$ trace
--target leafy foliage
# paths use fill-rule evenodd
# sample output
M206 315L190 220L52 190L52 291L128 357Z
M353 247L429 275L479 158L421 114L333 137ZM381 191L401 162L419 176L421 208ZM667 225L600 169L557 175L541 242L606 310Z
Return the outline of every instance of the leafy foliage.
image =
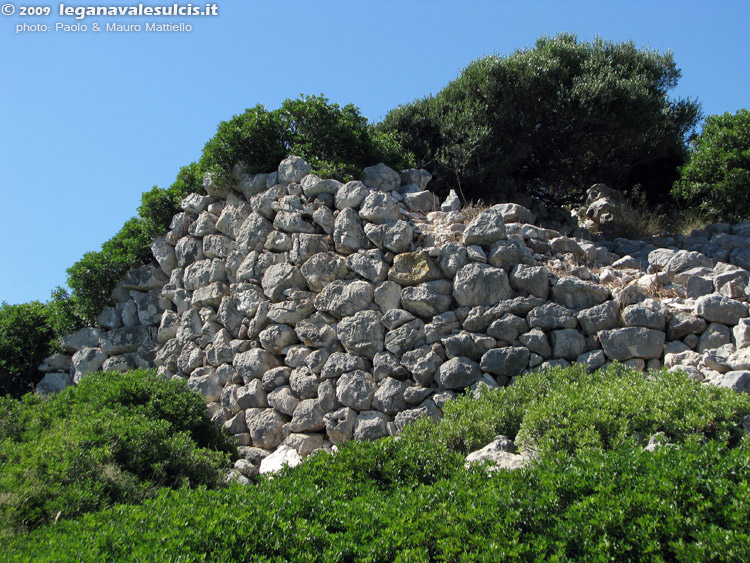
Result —
M163 381L152 372L140 370L128 373L101 373L88 376L81 383L47 399L28 394L21 402L6 398L0 402L3 423L0 427L0 520L3 534L10 534L120 503L139 502L157 493L160 487L203 486L214 487L220 483L220 470L227 462L227 453L234 451L227 438L219 433L206 417L203 398L189 390L183 381Z
M733 114L713 115L707 117L701 134L694 139L687 163L680 170L680 178L674 185L673 194L689 205L700 209L709 220L737 222L750 219L750 110L742 109Z
M18 397L31 390L41 377L36 367L51 353L55 333L46 304L37 301L12 306L4 302L0 308L0 395L9 395Z
M438 425L425 419L406 428L400 439L348 444L334 455L314 454L300 466L250 487L234 486L216 491L198 490L167 491L139 506L118 506L14 538L8 542L7 552L14 557L39 561L105 560L132 561L171 560L177 552L184 561L535 561L546 560L569 561L746 561L750 555L750 538L745 525L750 515L750 439L739 438L734 426L750 408L750 397L724 389L709 389L676 374L656 373L653 377L616 367L590 375L580 368L558 369L525 376L509 388L484 393L477 401L467 395L448 404L445 417ZM582 398L578 417L567 418L570 434L579 436L610 408L625 419L649 396L686 392L686 398L663 397L634 424L625 421L622 435L632 439L600 441L585 447L542 447L538 458L522 470L489 474L482 468L463 468L464 450L485 445L499 430L513 437L526 427L547 435L534 410L570 401L589 383L601 391L624 392L623 399L608 399L589 410ZM667 430L671 444L647 453L638 442L640 431Z
M28 392L40 381L42 375L37 368L48 355L59 350L59 341L61 337L75 331L83 325L83 321L78 315L75 303L63 288L58 287L52 293L50 301L43 303L37 301L16 305L4 303L0 307L0 395L19 397Z
M685 137L697 123L700 108L693 100L670 100L666 94L675 87L680 76L671 54L636 48L632 42L614 43L598 39L588 43L578 42L573 34L539 38L534 48L518 51L506 57L488 56L474 62L437 94L397 108L388 114L380 128L398 134L405 147L435 175L434 188L443 191L458 184L468 199L491 201L504 200L519 192L557 203L577 203L591 183L604 182L622 190L638 184L656 201L669 190L675 178L675 167L682 162Z
M252 173L267 172L276 169L280 161L292 154L303 157L320 175L346 180L359 176L363 167L382 162L396 168L402 168L412 164L410 155L404 153L393 134L377 131L352 103L341 107L322 96L303 96L297 99L286 99L278 110L269 111L258 105L220 124L216 135L206 144L200 163L203 170L216 172L226 182L230 182L234 165L242 165Z

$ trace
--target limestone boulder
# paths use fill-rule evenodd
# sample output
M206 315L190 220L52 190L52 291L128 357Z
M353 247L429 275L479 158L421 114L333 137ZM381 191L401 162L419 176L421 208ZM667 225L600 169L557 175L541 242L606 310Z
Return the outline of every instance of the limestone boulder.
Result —
M295 410L289 428L291 432L316 432L325 428L324 416L325 412L320 407L318 399L307 399L300 401Z
M93 328L85 327L71 334L63 336L61 346L64 352L69 353L73 353L84 348L95 348L99 346L101 337L104 331L98 328Z
M480 366L482 371L498 376L504 376L509 378L519 374L527 368L530 355L528 348L519 346L509 346L507 347L491 349L482 356Z
M579 311L576 315L579 324L586 334L592 336L603 330L617 328L620 323L620 311L616 301L607 301L599 305Z
M495 267L510 271L518 264L533 265L534 261L531 250L522 242L514 238L496 241L491 247L488 259L489 264Z
M404 399L404 392L408 385L407 383L393 378L388 377L381 381L373 396L372 405L373 409L384 413L393 416L407 408L407 405Z
M375 382L370 374L361 370L356 370L341 375L336 384L336 399L343 405L351 408L357 411L364 411L370 409L376 388Z
M506 272L502 269L493 267L486 264L470 263L458 270L454 279L453 296L459 306L471 307L481 305L493 305L500 301L514 297Z
M401 184L401 180L398 173L381 162L380 164L364 168L363 173L363 183L369 189L374 191L387 192L397 190Z
M472 220L462 234L462 242L467 245L471 245L475 244L488 247L492 246L496 241L507 238L505 223L503 217L502 209L496 205L482 212Z
M307 290L307 283L299 268L287 263L281 263L275 264L267 268L262 277L261 284L263 291L268 298L275 302L283 301L287 290Z
M401 304L405 310L414 315L424 318L431 318L447 311L453 306L453 300L451 296L451 284L443 279L439 281L429 282L410 287L405 287L401 292Z
M233 361L233 366L239 376L247 383L255 379L260 379L265 372L273 368L280 367L280 362L274 355L265 350L257 348L252 349L235 355Z
M361 218L376 224L382 224L398 220L401 214L396 202L389 193L379 192L371 192L366 196L361 205L359 211L359 215Z
M599 305L607 301L610 296L608 288L592 282L588 282L572 276L561 278L553 287L551 293L553 300L569 309L579 311Z
M281 184L288 184L301 182L303 178L311 172L312 168L305 160L298 156L292 155L283 160L278 167L278 182Z
M388 423L391 419L384 413L377 411L365 411L358 415L354 430L354 439L362 441L367 440L373 440L384 437L388 435Z
M480 449L469 454L465 459L465 465L467 469L476 464L480 464L484 463L489 471L515 470L521 468L527 463L523 456L517 454L517 449L514 443L509 439L504 436L497 436L491 443Z
M436 380L440 389L461 390L472 385L482 378L480 365L476 362L464 357L457 357L444 362L438 369Z
M349 407L343 407L333 412L328 413L324 416L324 420L326 428L326 433L328 437L333 444L339 445L351 440L353 438L355 423L356 425L357 415L356 411Z
M149 331L146 327L140 326L134 326L117 329L103 333L100 339L102 351L108 355L117 355L136 351L143 343L149 339Z
M402 286L413 286L432 281L438 280L442 278L441 272L435 261L431 258L427 252L423 251L412 252L399 254L394 257L393 264L388 274L388 279Z
M360 205L369 192L368 188L360 181L350 181L338 189L335 196L335 208L338 210L349 208L358 209Z
M510 284L514 290L545 299L546 299L549 292L549 275L547 269L541 266L531 266L523 264L518 264L513 269L509 277Z
M336 251L341 254L348 255L368 247L368 240L363 229L358 213L353 208L345 208L338 213L335 220L333 235Z
M72 356L72 368L74 376L74 383L79 383L83 376L87 373L99 371L107 358L107 354L98 348L83 347Z
M340 280L334 280L323 288L321 292L315 297L314 303L317 310L330 313L339 318L345 317L368 308L374 297L374 286L369 282L361 280L346 281Z
M336 325L336 331L339 339L346 350L351 354L361 355L371 359L379 352L383 351L384 345L384 331L380 320L381 316L377 311L365 310L344 318Z
M664 332L642 327L628 327L616 329L599 331L598 335L605 353L610 360L624 361L634 358L650 359L654 358L658 359L662 355L665 338Z
M55 394L74 384L73 376L68 372L51 372L46 374L36 386L34 391L38 394L43 395Z
M740 319L748 317L748 307L746 304L715 294L699 297L695 303L695 314L710 322L716 322L728 325L736 325Z
M409 372L418 385L423 387L427 387L431 385L437 370L443 362L442 358L435 353L429 346L423 345L416 349L405 352L400 358L400 362Z

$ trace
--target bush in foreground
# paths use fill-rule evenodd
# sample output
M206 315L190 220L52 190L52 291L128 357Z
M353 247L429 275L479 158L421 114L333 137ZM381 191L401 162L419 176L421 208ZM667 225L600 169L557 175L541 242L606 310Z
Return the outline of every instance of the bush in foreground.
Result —
M206 418L204 398L189 390L183 381L163 381L151 371L140 370L127 373L99 373L88 376L78 385L49 398L28 395L21 401L2 397L0 409L0 535L7 535L105 508L115 503L134 503L155 495L161 487L178 488L185 485L215 487L221 480L221 468L228 464L226 453L233 451L229 443Z
M405 429L401 439L348 444L334 456L318 453L296 468L247 488L167 491L139 506L119 506L12 539L5 551L19 560L218 561L524 561L746 561L750 556L750 535L745 525L750 517L750 440L738 430L742 417L750 411L750 396L704 387L682 376L658 372L648 379L643 374L615 367L589 376L579 367L526 376L509 388L484 394L478 401L464 396L446 407L446 417L438 425L425 420ZM549 447L539 449L539 458L524 469L496 474L463 467L464 450L487 444L499 430L515 437L525 431L551 437ZM574 440L576 447L552 439L556 434L539 421L540 411L565 405L583 412L548 411L557 428L568 427L572 436L587 436L591 428L603 438L617 425L622 440ZM611 394L591 408L575 398L587 383ZM642 441L653 430L666 432L672 445L644 452ZM607 414L623 422L596 423ZM684 400L670 395L687 391ZM630 386L639 390L629 399ZM628 422L640 410L640 420ZM642 408L648 396L652 406Z

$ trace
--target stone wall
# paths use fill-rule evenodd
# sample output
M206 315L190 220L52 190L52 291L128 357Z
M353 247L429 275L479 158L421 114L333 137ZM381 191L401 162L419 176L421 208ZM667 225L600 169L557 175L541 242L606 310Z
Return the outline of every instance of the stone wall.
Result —
M441 205L426 188L431 176L422 170L393 171L382 164L365 169L364 180L345 184L313 175L304 160L290 156L271 174L249 175L236 168L233 188L218 186L206 177L207 196L189 195L172 222L170 231L151 245L158 264L133 270L114 292L116 306L101 312L98 327L83 329L64 340L69 354L50 357L40 369L47 373L38 390L47 393L79 381L87 372L154 367L165 377L186 378L189 386L205 396L211 418L232 433L252 463L284 444L301 455L353 439L372 439L397 433L406 423L422 416L440 417L443 404L467 387L508 385L529 370L578 362L595 369L614 359L641 370L666 365L684 369L694 379L741 390L750 390L750 320L748 316L748 270L718 260L747 251L750 225L712 226L713 231L659 248L652 242L596 239L580 228L575 239L537 224L535 214L517 204L493 205L467 223L454 193Z

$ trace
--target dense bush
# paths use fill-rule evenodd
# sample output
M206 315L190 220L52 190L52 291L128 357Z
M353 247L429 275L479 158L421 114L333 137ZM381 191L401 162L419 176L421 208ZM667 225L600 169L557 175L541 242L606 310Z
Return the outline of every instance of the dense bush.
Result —
M713 115L706 118L701 134L694 139L687 163L680 170L680 179L674 184L673 193L686 204L701 210L708 220L735 222L750 220L750 111L745 108L733 114Z
M32 389L41 377L36 367L51 353L55 333L46 305L37 301L17 305L10 305L4 302L0 308L0 395L8 395L19 397Z
M59 350L60 338L80 328L84 321L78 316L75 304L66 291L58 287L52 292L51 299L45 303L37 301L16 305L4 303L0 307L0 395L19 397L32 390L43 376L37 369L48 355Z
M157 493L160 487L215 486L221 481L221 468L227 464L227 453L232 451L228 438L221 435L206 417L203 398L189 390L183 381L164 381L148 370L126 373L100 373L87 376L81 383L47 399L28 394L21 402L4 397L0 403L0 535L7 535L105 508L115 503L139 502Z
M750 440L732 429L750 408L750 397L729 390L713 389L660 371L648 380L643 374L615 367L588 377L579 367L523 377L514 387L483 394L478 403L468 396L449 403L444 420L437 424L425 420L405 429L400 440L387 439L369 443L349 443L333 456L320 453L271 480L261 479L256 487L166 492L140 506L121 506L14 538L5 549L12 557L38 561L150 560L213 561L581 561L746 561L750 556L750 535L745 527L750 515ZM613 417L629 418L649 393L657 402L623 432L633 439L593 443L581 448L546 447L537 460L522 470L489 475L481 468L463 469L464 449L485 445L499 430L513 436L524 427L543 429L533 408L567 401L583 412L571 419L562 411L556 419L579 436L611 407ZM625 391L625 399L589 408L583 403L573 404L584 383L581 376L604 391ZM672 444L648 453L642 449L640 432L666 431ZM660 393L684 392L688 394L680 407L672 407L676 397L658 398ZM628 399L628 388L654 387Z
M691 436L699 436L734 443L738 440L744 416L750 414L750 396L711 386L698 385L681 374L662 370L652 371L648 377L613 363L609 368L591 373L582 365L537 372L525 376L511 387L484 392L480 398L462 397L446 405L443 419L436 429L421 421L408 430L416 439L437 441L450 449L465 453L483 446L500 433L518 441L527 449L543 455L554 452L573 452L585 448L611 449L635 438L643 442L656 432L664 432L671 442L683 442Z
M298 99L286 99L278 110L269 111L259 105L220 124L216 135L206 144L200 164L203 170L217 172L219 177L230 183L233 167L238 164L244 165L250 173L274 171L282 159L291 154L303 157L319 175L346 180L359 176L363 167L383 162L397 169L411 165L412 161L396 141L393 134L377 131L352 103L341 107L322 96L304 96Z
M693 100L670 100L666 94L675 87L680 76L671 54L636 48L632 42L614 43L598 39L589 43L580 42L571 34L540 38L534 47L505 56L487 56L474 62L437 94L395 109L387 115L380 129L398 134L406 149L412 151L419 162L435 174L434 190L460 186L468 199L503 200L518 192L558 203L578 202L590 184L601 181L621 190L638 184L655 202L668 193L684 154L684 139L698 121L699 107Z

